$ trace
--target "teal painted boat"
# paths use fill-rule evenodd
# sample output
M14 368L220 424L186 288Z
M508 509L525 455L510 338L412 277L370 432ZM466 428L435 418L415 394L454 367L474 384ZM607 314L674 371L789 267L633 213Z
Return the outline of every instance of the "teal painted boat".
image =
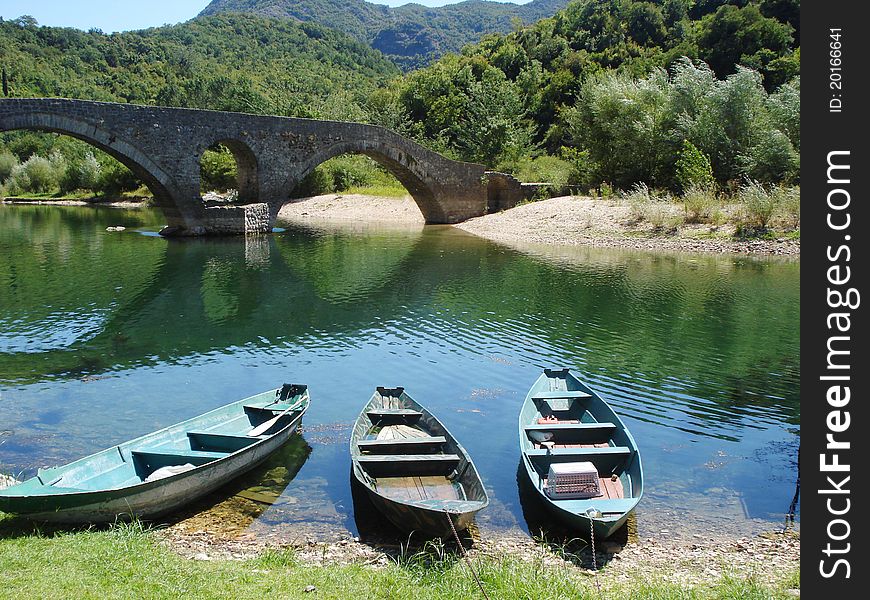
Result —
M262 393L227 405L191 419L107 449L63 466L38 471L36 476L0 492L0 511L20 515L34 520L64 523L100 523L133 518L152 519L174 511L257 466L284 444L297 429L310 402L307 385L286 384L281 388Z
M475 514L487 506L489 500L477 470L467 452L436 417L410 397L401 387L391 388L378 387L359 415L352 429L350 447L353 477L367 492L373 504L391 523L404 532L415 532L428 536L445 538L452 535L450 521L458 531L466 529L473 520Z
M623 422L603 399L566 369L545 369L528 393L522 406L519 418L519 441L523 465L533 487L551 513L577 533L589 535L591 526L597 538L606 539L623 525L640 500L643 492L643 473L641 459L636 443Z

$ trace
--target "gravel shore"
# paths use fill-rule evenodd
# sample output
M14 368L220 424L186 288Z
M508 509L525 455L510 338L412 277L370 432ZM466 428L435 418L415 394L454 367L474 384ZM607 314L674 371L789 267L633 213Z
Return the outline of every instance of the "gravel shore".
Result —
M565 196L526 204L501 212L472 219L454 226L461 230L509 246L587 246L621 248L656 251L707 252L752 255L799 257L800 241L788 239L737 241L733 240L733 226L684 225L675 233L657 233L649 222L639 222L632 215L631 208L620 200ZM332 194L299 200L282 207L279 218L292 222L331 221L366 221L404 223L422 223L423 219L413 200L408 196L400 198ZM672 209L679 213L679 206Z

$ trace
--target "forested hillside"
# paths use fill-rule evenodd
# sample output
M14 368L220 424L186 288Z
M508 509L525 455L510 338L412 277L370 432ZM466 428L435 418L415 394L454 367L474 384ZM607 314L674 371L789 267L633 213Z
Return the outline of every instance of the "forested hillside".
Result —
M85 32L70 28L42 27L27 17L0 23L0 61L7 74L13 96L56 96L98 100L284 114L317 114L316 104L336 91L371 90L400 73L383 55L349 36L313 23L302 23L236 14L201 18L178 25L107 35L95 30Z
M58 96L369 122L384 125L451 157L478 162L517 174L520 178L590 188L604 185L626 190L639 183L680 193L694 184L732 190L749 180L763 184L796 183L800 166L799 0L658 0L650 3L627 0L576 0L553 16L505 35L495 34L405 76L381 54L347 35L315 24L237 14L201 17L179 25L113 35L39 26L27 18L0 22L0 62L7 73L12 96ZM28 134L6 134L0 137L8 152L0 162L0 181L34 152L47 159L52 147ZM335 186L365 184L365 175L342 172L332 178ZM308 191L323 189L323 180Z
M449 52L457 52L466 44L479 41L483 35L490 33L507 33L519 23L530 24L549 16L567 5L569 0L534 0L524 5L480 0L467 0L454 4L434 8L412 3L394 8L361 0L213 0L200 14L241 13L319 23L347 33L379 50L406 70L422 66Z

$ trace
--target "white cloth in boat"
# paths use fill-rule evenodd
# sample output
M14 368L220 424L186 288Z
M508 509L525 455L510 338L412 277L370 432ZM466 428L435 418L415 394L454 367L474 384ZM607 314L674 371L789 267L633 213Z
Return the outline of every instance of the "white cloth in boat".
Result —
M194 465L190 463L187 463L182 465L168 466L161 467L150 474L144 481L146 483L162 479L194 469Z

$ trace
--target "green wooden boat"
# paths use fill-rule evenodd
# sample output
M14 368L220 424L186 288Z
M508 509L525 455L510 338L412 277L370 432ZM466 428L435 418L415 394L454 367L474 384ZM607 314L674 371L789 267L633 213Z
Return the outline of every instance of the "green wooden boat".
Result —
M488 505L489 499L479 475L469 455L438 419L409 396L402 387L392 388L378 387L370 400L362 410L353 427L350 443L353 476L366 491L376 508L402 532L417 532L427 536L446 537L452 535L450 519L458 531L466 529L476 513Z
M212 491L261 463L286 442L297 429L310 402L307 385L285 384L282 388L265 392L227 405L194 418L107 449L63 466L39 471L36 476L0 492L0 511L17 514L34 520L64 523L99 523L133 518L152 519L171 512Z
M589 535L591 525L596 538L606 539L623 525L640 500L643 492L643 473L640 455L635 441L622 421L605 401L566 369L558 370L545 369L528 393L522 406L519 418L519 441L523 465L532 485L552 513L563 523L580 534Z

